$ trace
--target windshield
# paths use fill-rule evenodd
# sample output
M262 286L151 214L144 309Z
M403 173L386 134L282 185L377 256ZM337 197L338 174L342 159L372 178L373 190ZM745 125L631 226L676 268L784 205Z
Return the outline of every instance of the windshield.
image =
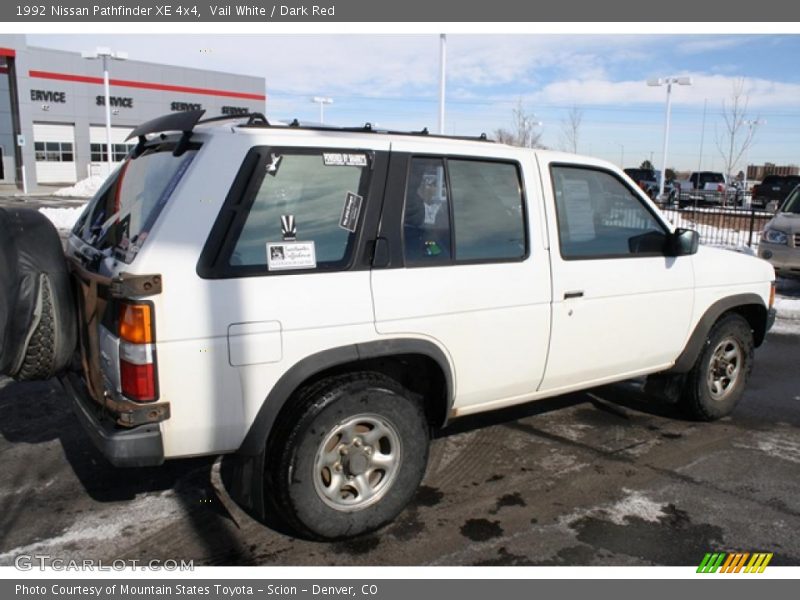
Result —
M111 175L89 204L73 230L74 234L101 252L113 252L117 258L126 262L131 262L140 248L164 206L194 157L196 151L189 151L177 157L167 150L150 149L135 159L128 158L115 173Z
M781 208L780 212L787 213L800 214L800 186L794 189L789 195Z

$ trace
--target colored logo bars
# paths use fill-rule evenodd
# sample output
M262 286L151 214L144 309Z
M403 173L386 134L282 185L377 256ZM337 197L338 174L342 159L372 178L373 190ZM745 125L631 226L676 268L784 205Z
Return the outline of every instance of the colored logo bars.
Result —
M697 573L715 573L719 570L720 573L763 573L773 556L773 553L706 553L702 561L697 569Z

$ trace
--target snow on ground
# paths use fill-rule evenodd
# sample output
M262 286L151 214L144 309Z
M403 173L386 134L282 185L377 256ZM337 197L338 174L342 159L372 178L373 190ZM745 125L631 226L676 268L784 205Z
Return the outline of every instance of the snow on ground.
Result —
M43 214L55 225L57 229L64 230L71 230L77 220L83 211L84 206L69 208L40 208L39 212Z
M800 298L794 298L778 296L775 301L775 307L777 311L777 315L779 319L794 320L800 321Z
M738 230L734 229L717 227L708 223L698 223L683 215L680 211L662 208L662 212L676 228L684 228L696 230L700 236L700 243L709 245L734 249L741 251L741 249L748 248L747 252L751 254L758 245L760 233L754 232L751 238L749 229L745 228ZM752 241L752 250L747 244Z
M580 510L564 516L559 519L560 523L569 527L577 521L585 517L600 518L610 521L615 524L624 526L630 524L632 519L638 519L649 522L657 522L668 515L664 510L668 504L655 501L638 491L623 488L622 491L625 495L622 499L612 504L601 505L587 510Z
M106 178L105 176L93 175L76 183L72 186L59 189L52 193L54 196L63 197L84 197L88 198L94 196L104 182Z

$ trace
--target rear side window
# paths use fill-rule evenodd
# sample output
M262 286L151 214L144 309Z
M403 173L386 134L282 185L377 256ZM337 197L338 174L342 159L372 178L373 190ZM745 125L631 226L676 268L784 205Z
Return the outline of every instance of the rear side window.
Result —
M344 268L349 264L357 230L364 207L364 196L368 178L368 155L363 152L348 152L321 150L299 150L283 151L276 149L270 151L251 201L247 215L238 232L234 234L235 243L228 261L228 266L272 271L319 270Z
M150 149L135 159L127 159L115 173L110 177L92 200L73 230L76 235L100 251L112 250L117 259L130 263L144 242L174 190L196 155L196 151L190 150L179 156L174 156L170 148L166 150Z
M527 253L522 191L518 167L513 163L451 158L418 157L411 160L406 187L404 222L404 247L406 264L410 266L430 266L455 262L477 262L522 260Z
M525 239L521 189L516 165L506 163L448 160L452 190L456 253L458 260L497 260L522 258L525 254Z

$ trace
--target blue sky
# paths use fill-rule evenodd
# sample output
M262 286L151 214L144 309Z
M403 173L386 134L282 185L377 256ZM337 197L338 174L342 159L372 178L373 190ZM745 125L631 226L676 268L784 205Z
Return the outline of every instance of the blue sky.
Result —
M748 100L747 119L761 121L748 154L749 163L800 164L800 35L459 35L448 35L446 133L471 135L511 126L511 111L519 103L542 124L542 143L553 148L564 148L564 124L568 111L575 106L582 112L578 151L632 167L651 157L658 167L661 163L666 90L645 85L647 78L689 74L695 85L674 88L668 165L678 169L722 169L723 160L717 146L723 137L722 102L730 99L734 84L741 81ZM350 126L368 121L390 129L436 129L438 113L438 35L111 35L28 35L28 44L78 51L100 45L126 51L134 59L262 76L266 78L267 116L276 119L318 120L318 108L309 99L316 94L332 97L335 103L326 109L326 123Z

